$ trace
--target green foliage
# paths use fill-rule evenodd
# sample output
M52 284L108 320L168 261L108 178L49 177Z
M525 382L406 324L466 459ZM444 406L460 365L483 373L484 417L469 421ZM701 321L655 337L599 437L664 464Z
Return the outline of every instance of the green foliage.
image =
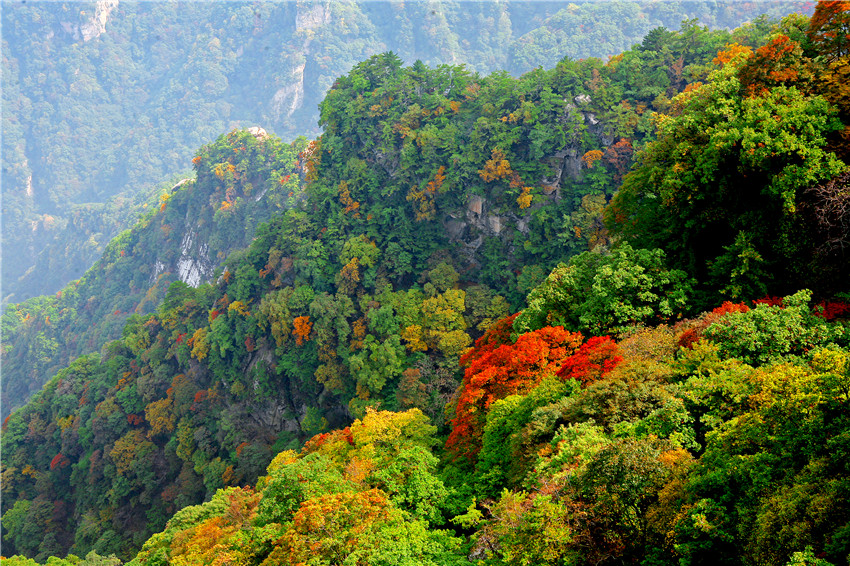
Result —
M350 489L351 485L328 459L320 454L312 454L297 459L293 452L281 452L268 467L269 475L262 478L258 484L263 486L263 495L258 508L257 525L262 526L271 523L284 524L290 520L299 507L304 501L330 493L337 493Z
M544 380L525 396L516 395L497 401L492 404L487 414L481 448L476 465L476 492L482 496L495 497L506 487L516 487L527 474L532 463L526 460L528 454L533 451L536 429L539 425L534 418L537 409L568 395L570 388L576 386L565 384L550 376Z
M200 150L196 180L175 191L140 227L117 240L102 261L119 268L152 241L177 261L183 197L201 200L210 247L255 236L250 246L225 257L213 284L196 289L161 278L139 312L165 297L153 314L130 317L120 339L68 365L3 425L3 545L41 560L70 551L133 557L138 564L240 563L463 564L470 555L490 564L690 563L784 563L803 547L836 563L847 557L847 342L845 326L816 317L802 293L780 307L722 308L695 321L682 320L693 285L683 271L665 267L665 253L609 241L598 216L641 146L658 159L651 175L639 164L633 178L659 178L674 197L687 190L662 165L661 147L675 148L666 129L693 127L692 136L718 134L713 146L692 142L679 157L700 169L679 175L693 184L752 174L775 211L796 215L797 194L832 170L833 121L823 99L786 84L744 100L734 58L707 83L670 102L691 80L706 79L719 43L768 36L768 24L762 20L733 36L685 22L681 32L655 31L640 46L609 61L569 61L513 79L504 72L482 77L462 67L405 65L392 53L371 57L332 83L320 113L325 132L318 141L284 146L277 138L235 131ZM730 297L760 291L778 256L765 252L758 221L773 221L768 212L736 225L705 270ZM100 286L69 289L67 312L60 297L37 301L51 319L17 309L3 315L8 328L36 328L30 357L48 362L64 344L44 329L99 304ZM676 209L704 236L716 211L693 201ZM282 207L253 233L248 206L260 193ZM328 7L353 27L365 21L358 5ZM661 119L659 144L653 146L649 107L677 115ZM440 445L450 420L450 450L473 457L473 463L453 462ZM457 357L485 330L486 334L463 359L468 368L460 390ZM732 114L699 106L713 92ZM522 315L503 319L534 286ZM553 264L579 254L540 283ZM142 289L151 272L141 274L131 291ZM788 228L782 250L796 250ZM727 167L729 155L741 158L741 168ZM676 248L666 255L685 269ZM622 340L581 334L618 333ZM761 130L777 137L760 143Z
M196 159L196 180L187 180L167 193L160 209L109 243L101 259L78 280L70 284L54 297L33 299L8 308L2 319L4 351L3 418L75 357L98 350L109 341L120 337L125 323L133 314L148 315L164 298L163 317L170 320L186 315L188 310L208 307L210 288L192 289L177 280L179 275L195 286L212 277L213 271L231 251L242 248L250 242L258 225L287 206L286 191L298 190L297 176L283 185L280 181L295 170L295 149L270 136L258 137L245 130L234 130L199 150ZM237 271L231 295L234 299L246 298L257 291L259 281L256 272L246 266ZM227 223L213 220L223 204L240 199L242 204L230 204ZM197 270L197 274L187 273L187 265ZM215 174L220 168L222 177Z
M150 538L131 564L189 564L204 560L229 558L243 564L269 564L292 561L320 564L461 564L460 541L448 532L432 529L429 524L442 522L440 507L448 492L433 474L437 459L425 448L433 444L433 429L418 409L397 414L371 412L349 429L313 437L300 456L291 450L279 453L268 467L268 475L258 480L256 495L251 489L230 488L218 491L207 504L182 509L168 523L166 529Z
M812 294L808 291L802 291L783 299L781 307L761 304L746 312L728 313L705 330L705 337L718 345L721 356L738 359L749 364L771 362L793 355L803 356L813 349L830 344L846 346L850 341L845 325L825 322L814 314L809 306Z
M499 519L483 530L481 539L494 539L499 542L487 564L559 564L570 554L569 549L574 536L566 517L570 512L552 496L539 494L534 497L524 492L513 493L506 490L490 511Z
M791 556L791 560L785 564L787 566L832 566L832 563L815 556L813 552L812 547L808 546L805 550L796 552Z
M827 140L843 127L832 106L822 97L806 90L805 82L795 83L800 72L781 62L778 74L782 79L746 93L745 66L739 69L734 61L708 76L708 83L680 95L674 100L675 112L658 120L658 140L648 144L638 156L639 165L625 177L623 186L606 212L606 223L611 230L640 247L665 249L671 264L697 278L712 303L717 296L757 298L752 293L789 291L805 286L831 290L847 274L827 266L835 260L816 252L824 243L805 207L812 201L806 190L836 176L847 169ZM809 70L812 63L796 54L791 61ZM753 61L753 65L762 69L768 63Z
M543 283L529 294L527 307L515 321L514 327L516 332L525 332L547 325L563 325L571 329L600 335L612 332L622 332L630 325L646 322L655 323L680 317L686 308L691 284L684 272L677 270L668 270L665 265L663 252L635 249L625 243L606 254L587 252L573 258L568 265L559 265Z

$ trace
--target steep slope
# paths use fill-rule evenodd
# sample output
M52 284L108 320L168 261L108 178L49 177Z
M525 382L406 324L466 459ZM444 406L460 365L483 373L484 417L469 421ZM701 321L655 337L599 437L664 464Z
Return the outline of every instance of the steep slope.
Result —
M129 316L150 314L161 301L172 281L181 281L193 287L211 280L216 269L229 254L250 244L257 226L290 207L300 195L300 178L296 171L298 151L306 142L300 141L289 147L258 128L244 131L233 131L199 150L194 160L195 176L181 181L159 196L157 206L132 228L112 240L100 260L80 279L71 283L54 296L37 298L9 307L3 315L2 382L3 419L75 357L97 351L107 342L119 338Z
M336 81L320 111L324 135L303 150L304 201L260 227L249 249L230 256L214 284L194 288L175 282L154 316L132 319L119 340L61 370L32 402L9 417L3 437L5 543L15 551L42 558L69 550L131 555L177 509L213 496L220 487L254 483L274 454L318 432L367 418L371 411L418 409L442 429L464 423L487 434L487 411L508 393L527 394L547 370L587 384L611 369L609 340L584 341L575 330L602 332L631 322L676 319L685 312L688 285L682 272L663 267L663 253L623 246L606 256L600 211L653 128L647 108L671 108L669 97L710 74L712 56L734 36L693 26L686 35L658 30L637 48L608 62L563 60L556 68L513 79L501 72L483 78L458 67L405 66L391 53L370 58ZM648 531L632 521L682 459L681 447L650 437L667 425L643 422L647 436L625 441L653 469L651 489L628 492L627 507L593 494L607 486L607 461L601 459L573 501L578 509L593 506L594 519L572 553L591 549L630 559L639 553L631 543ZM511 331L531 335L516 342L515 371L499 372L500 364L464 376L463 398L454 397L461 379L457 358L485 331L484 347L508 347ZM499 323L556 262L591 246L597 249L556 270L531 298L543 309L530 320L579 320L579 328L522 328ZM813 330L790 333L789 356L830 345L847 347L845 328L820 328L802 296L788 302ZM604 401L643 376L648 388L659 376L639 364L609 391L594 389L600 421L611 404ZM562 384L517 408L516 420L569 394ZM482 493L496 497L499 487L520 487L482 468ZM466 508L474 487L461 481L470 467L460 464L450 470ZM590 424L587 419L558 420L585 409L554 406L549 424ZM644 390L636 387L632 424L647 418ZM394 525L398 515L381 494L373 494L377 511ZM345 464L345 473L364 482L368 462L361 458ZM497 537L512 529L495 518L482 536ZM496 449L511 445L494 436L493 460L511 460ZM333 437L336 450L351 445L344 433ZM604 434L622 432L613 416ZM512 428L494 419L491 434ZM479 522L470 506L469 528ZM533 500L521 494L504 502ZM729 341L748 356L747 345ZM604 453L619 463L616 450ZM660 399L648 412L664 408ZM453 553L455 542L442 540Z
M517 82L503 73L479 83L474 75L459 69L430 73L421 66L407 80L429 83L410 91L410 85L387 83L378 109L364 107L354 81L339 89L326 104L324 144L342 147L332 157L322 157L321 144L310 146L312 166L324 159L314 189L326 193L322 199L348 199L343 207L349 220L338 229L351 236L366 234L393 255L402 252L389 268L393 284L411 284L411 274L425 269L430 252L445 248L466 280L486 283L518 307L525 292L560 258L606 242L598 213L628 167L634 146L651 127L649 109L664 110L674 92L707 73L706 61L732 36L725 32L710 32L691 22L681 34L659 30L638 48L604 66L597 59L578 63L566 60L553 72L535 72ZM129 256L101 262L94 270L121 269L126 274L87 275L82 292L73 284L58 297L29 301L7 312L4 331L6 414L73 357L91 352L117 336L124 318L132 312L149 312L166 289L167 276L146 299L148 287L137 280L129 295L115 292L122 277L138 279L153 269L179 274L175 247L193 240L183 223L160 218L144 230L157 235L143 251L173 254L168 258ZM197 221L217 229L212 246L234 250L275 207L254 210L250 197L243 206L220 205L212 198L198 201ZM192 191L220 192L231 177L254 165L226 144L213 156L203 155L201 187ZM209 172L222 161L233 162L239 156L239 171L220 171L221 180ZM454 82L452 100L432 92L440 82ZM750 27L735 33L735 39L757 40ZM215 250L215 257L207 253L207 268L224 258L224 250ZM244 225L230 242L222 233ZM320 210L334 224L339 211ZM116 242L110 255L119 254L127 245ZM398 73L400 61L388 58L392 72ZM352 124L364 132L361 137L351 137ZM370 218L386 217L379 229ZM409 212L386 216L386 208ZM203 220L217 209L213 223ZM636 73L644 68L652 78ZM385 187L378 198L375 187ZM284 198L273 191L269 198Z
M373 53L392 49L408 62L420 59L430 64L465 63L481 73L506 68L513 73L522 73L540 65L551 66L564 57L607 56L629 47L655 26L678 27L682 19L699 17L714 27L732 27L767 9L778 15L806 7L802 2L744 4L735 2L706 4L607 2L603 8L584 3L548 2L436 2L384 3L376 2L158 3L103 1L83 3L10 3L3 11L3 243L6 250L2 268L4 304L58 291L67 282L83 275L113 237L136 221L126 204L142 205L150 187L185 167L196 148L235 126L259 124L285 139L316 134L317 105L336 78Z
M606 216L610 229L641 247L665 249L673 264L698 279L707 302L788 293L807 286L821 298L847 291L850 267L847 245L850 241L850 222L847 217L850 144L850 105L848 99L846 34L850 26L846 3L821 4L808 30L789 21L755 51L735 45L717 55L724 68L709 75L706 82L677 99L674 114L659 124L658 139L647 145L638 165L626 177Z

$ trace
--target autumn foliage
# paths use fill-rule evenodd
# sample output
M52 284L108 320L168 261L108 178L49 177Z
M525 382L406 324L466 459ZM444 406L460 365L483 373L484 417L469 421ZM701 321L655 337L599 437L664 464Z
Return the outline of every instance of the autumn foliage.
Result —
M309 316L301 316L295 318L293 322L294 328L292 332L296 339L296 344L300 346L309 340L309 335L312 328L312 324L310 321Z
M66 456L61 453L57 453L53 458L50 463L50 469L53 470L57 468L63 468L69 466L70 462Z
M413 204L416 221L433 220L435 213L435 203L436 195L443 190L442 187L446 177L446 167L441 165L436 172L433 180L428 183L424 189L421 189L417 186L411 187L406 199Z
M337 494L329 494L303 503L293 518L293 524L280 541L280 545L271 555L272 559L291 564L305 564L317 558L332 563L336 563L360 543L369 548L369 541L376 545L381 524L389 520L391 515L391 505L385 493L376 489L364 492L348 492Z
M845 318L850 316L850 303L842 301L821 301L814 305L812 310L815 315L827 321L832 321L839 318ZM752 302L757 305L761 304L769 306L785 307L784 302L782 297L772 296L767 296Z
M582 155L582 161L588 169L593 168L593 167L597 161L601 160L603 156L603 152L599 150L591 150Z
M500 148L493 148L491 155L491 159L486 162L483 169L478 171L479 175L484 181L489 182L508 177L513 173L511 166L504 153Z
M483 336L476 340L474 348L468 351L465 355L461 357L459 362L462 367L466 367L476 360L493 351L500 346L511 343L511 335L513 331L513 324L519 313L515 314L500 320L490 326Z
M574 379L579 381L585 386L599 379L612 370L623 361L623 357L618 354L618 346L609 336L591 338L580 347L578 351L565 360L563 367L555 374L561 379Z
M493 402L511 395L528 393L545 375L553 373L560 369L566 359L576 352L582 340L581 334L569 332L562 327L547 327L521 335L514 344L500 343L497 337L501 334L502 321L493 332L486 335L479 340L475 349L463 358L466 368L460 397L457 405L456 416L452 423L453 429L447 441L447 447L459 455L474 457L480 449L480 440L483 430L486 412Z
M743 303L733 303L729 301L725 301L721 306L716 308L702 316L696 324L686 330L679 336L678 343L679 347L691 348L702 336L703 332L707 327L716 322L723 316L730 313L744 313L750 310L748 306Z
M749 58L739 71L739 77L748 94L753 95L759 95L767 91L767 88L779 85L789 85L807 78L808 73L801 58L801 45L784 35L777 35L765 45L757 49L754 55Z
M850 54L850 3L840 0L822 1L818 4L812 17L808 31L808 38L828 59L835 60Z
M719 51L712 62L716 65L723 66L733 61L741 55L744 55L745 58L751 56L753 51L751 47L743 45L743 46L737 43L726 44L725 49Z

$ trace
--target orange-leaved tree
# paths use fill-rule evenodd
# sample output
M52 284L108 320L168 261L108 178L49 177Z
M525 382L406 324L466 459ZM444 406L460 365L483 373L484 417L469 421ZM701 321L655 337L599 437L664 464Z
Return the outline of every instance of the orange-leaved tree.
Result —
M447 441L447 447L458 455L474 458L481 449L481 439L488 409L493 402L514 394L526 394L546 375L555 373L578 348L582 341L582 334L569 332L562 327L546 327L523 334L512 344L503 342L500 335L505 332L501 321L494 326L493 334L489 331L476 343L476 347L461 359L467 365L455 417L452 421L452 431Z
M293 324L293 329L292 333L296 338L296 344L300 346L309 340L310 332L312 328L312 324L310 321L309 316L299 316L294 319Z
M781 85L790 86L796 83L805 83L811 79L811 72L808 67L807 60L803 58L803 52L801 46L787 36L778 34L765 44L757 49L753 56L749 57L742 65L738 73L741 85L745 90L746 94L758 96L767 92L770 88Z
M808 38L828 60L832 61L850 55L850 3L843 0L820 0L810 21L808 32Z

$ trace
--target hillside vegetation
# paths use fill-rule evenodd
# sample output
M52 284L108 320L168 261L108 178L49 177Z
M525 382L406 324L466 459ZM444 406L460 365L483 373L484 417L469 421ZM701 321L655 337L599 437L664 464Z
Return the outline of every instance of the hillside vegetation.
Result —
M456 66L405 65L392 52L371 57L334 82L321 107L322 136L298 149L303 188L293 191L293 206L259 227L249 248L229 255L214 282L194 288L175 281L154 314L130 318L121 338L61 369L29 403L9 417L3 427L3 543L9 565L67 555L68 563L197 564L593 564L844 564L850 556L848 424L850 388L850 312L846 242L849 235L847 173L850 9L842 2L819 2L812 18L792 14L757 36L751 26L729 35L690 24L681 33L656 28L635 48L609 60L563 61L515 79L503 73L482 76ZM227 170L231 158L221 155L197 172Z
M714 28L732 28L765 11L775 16L807 8L805 2L738 3L636 2L450 2L200 2L176 3L99 0L95 2L11 2L3 10L2 222L5 253L2 269L4 305L55 292L82 275L100 256L111 239L134 224L146 203L152 207L159 195L150 189L177 172L185 172L196 149L235 127L261 126L288 142L300 135L317 136L317 106L335 79L369 56L391 49L407 62L464 64L483 74L503 69L518 75L539 66L551 67L564 57L606 57L631 47L657 25L676 29L682 20L697 18Z
M300 195L297 154L307 141L302 138L289 147L261 130L231 132L199 150L194 160L195 178L186 178L160 196L158 205L133 227L112 240L103 255L83 277L71 283L54 296L39 297L8 307L2 318L2 417L22 404L58 371L76 357L98 351L106 343L119 337L130 316L151 314L163 299L171 283L178 280L194 286L211 281L217 268L231 252L242 249L250 243L258 225L290 207Z
M447 259L468 283L482 283L518 310L525 294L561 259L607 242L599 213L629 167L635 150L652 131L652 110L665 110L674 94L707 74L717 50L731 40L756 44L770 30L765 20L757 26L746 26L733 33L707 30L693 21L685 24L682 32L655 31L640 47L628 52L628 61L565 60L551 71L535 71L518 80L502 72L484 78L459 67L428 68L420 63L404 71L397 55L374 58L340 81L322 107L323 137L307 148L299 141L295 149L316 171L308 213L313 229L299 238L320 240L322 248L300 250L311 269L301 278L315 289L336 286L333 262L345 240L364 234L385 253L374 258L384 266L383 277L398 289L424 282L422 274ZM277 185L283 165L268 166L265 161L294 159L268 138L260 150L246 133L205 146L194 158L198 181L181 186L168 201L160 200L142 224L112 243L104 258L82 278L53 297L30 300L8 309L3 320L4 417L74 357L98 351L108 341L119 337L124 320L132 313L149 314L178 273L178 262L197 257L204 267L204 282L228 252L246 244L257 225L276 210L306 172L287 176L287 190ZM358 98L364 79L369 86L371 101ZM252 151L242 153L239 140L248 137Z

